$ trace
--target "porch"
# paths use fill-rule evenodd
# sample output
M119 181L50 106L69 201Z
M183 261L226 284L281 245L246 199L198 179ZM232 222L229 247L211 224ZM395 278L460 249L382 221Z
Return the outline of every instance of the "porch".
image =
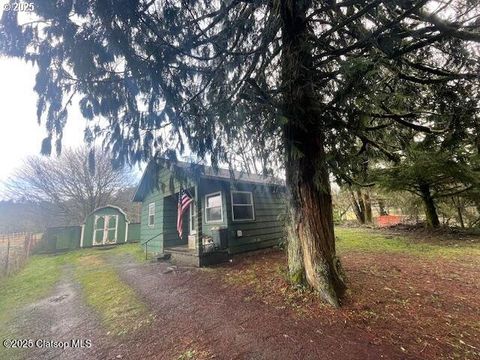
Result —
M229 260L227 233L227 229L216 226L212 232L212 226L202 223L202 217L204 210L204 206L201 196L196 196L198 193L198 188L190 188L188 190L195 200L183 214L182 219L182 236L180 237L178 233L177 224L178 199L179 193L164 197L163 238L163 253L169 257L173 263L180 265L193 266L199 267L227 261Z
M207 252L201 252L193 248L189 248L188 244L183 245L178 245L167 247L166 246L163 253L169 255L172 263L178 265L198 267L211 265L219 263L228 261L230 257L227 249L217 249Z

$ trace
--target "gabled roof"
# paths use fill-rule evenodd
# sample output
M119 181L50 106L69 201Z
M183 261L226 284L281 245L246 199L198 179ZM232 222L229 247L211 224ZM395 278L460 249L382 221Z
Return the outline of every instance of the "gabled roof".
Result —
M124 215L126 222L130 223L129 222L128 217L124 210L117 206L107 204L107 205L95 208L94 210L87 215L83 223L85 224L89 216L98 211L107 208L112 208L117 210L122 214Z
M210 166L179 161L173 162L172 160L170 165L182 170L188 177L193 179L204 178L222 180L228 180L243 183L250 183L266 185L274 185L285 186L285 180L278 178L265 176L258 174L250 174L234 170L231 171L227 169L220 168L216 169ZM133 197L133 201L138 202L142 201L144 197L152 187L153 183L152 179L155 175L155 164L153 158L148 164L143 174L139 184ZM158 159L162 162L167 163L167 160L163 159ZM160 169L162 166L160 163L159 165Z

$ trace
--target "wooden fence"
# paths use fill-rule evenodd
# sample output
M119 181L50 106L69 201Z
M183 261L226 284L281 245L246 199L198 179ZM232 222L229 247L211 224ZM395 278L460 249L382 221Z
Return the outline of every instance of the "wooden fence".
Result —
M0 234L0 277L9 275L22 267L26 262L31 253L32 249L41 238L42 234L29 233L25 232L26 233L20 233Z

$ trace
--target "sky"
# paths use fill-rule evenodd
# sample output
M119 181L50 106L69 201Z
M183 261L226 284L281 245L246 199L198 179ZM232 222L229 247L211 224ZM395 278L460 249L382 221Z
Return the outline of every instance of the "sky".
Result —
M37 97L33 90L35 79L35 70L32 65L16 59L0 57L0 154L1 158L0 167L0 186L12 173L15 169L21 165L24 158L31 155L40 154L41 142L46 135L45 128L37 123L36 112ZM69 111L69 115L62 142L64 147L75 147L83 144L83 132L85 125L85 121L82 117L75 102Z
M46 131L43 125L38 125L36 113L37 96L33 90L36 72L32 65L21 60L3 57L0 56L0 174L0 195L4 183L12 174L16 168L20 167L27 156L39 155L42 141L46 136ZM69 115L62 142L64 147L76 147L82 145L85 123L75 102L69 111ZM0 18L3 11L6 0L0 0ZM25 13L21 15L25 17L29 14Z

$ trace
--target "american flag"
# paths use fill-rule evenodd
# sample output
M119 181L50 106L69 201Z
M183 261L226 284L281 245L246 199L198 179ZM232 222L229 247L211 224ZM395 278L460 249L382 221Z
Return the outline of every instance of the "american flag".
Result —
M181 189L179 193L178 199L177 220L177 231L178 233L180 238L182 238L183 228L183 215L185 211L190 205L193 201L194 200L187 190L183 189Z

